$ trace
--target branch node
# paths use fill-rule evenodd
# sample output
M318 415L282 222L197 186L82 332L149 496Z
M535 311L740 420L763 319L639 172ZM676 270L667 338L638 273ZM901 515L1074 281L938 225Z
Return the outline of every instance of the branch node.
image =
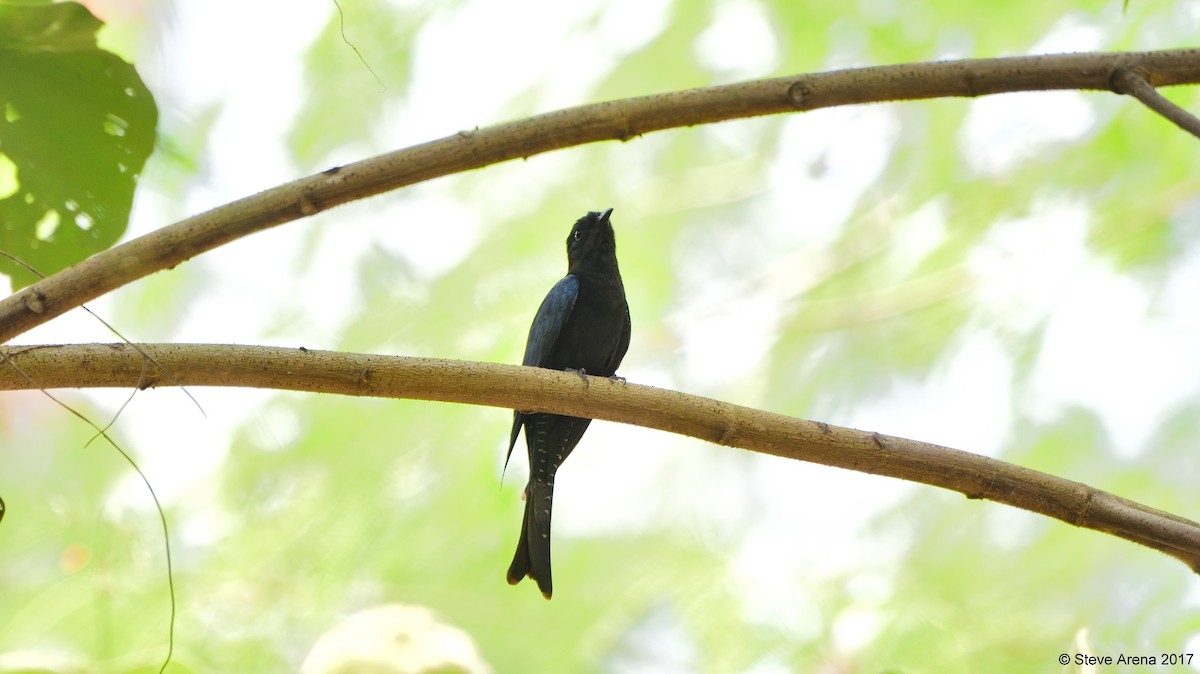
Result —
M880 434L876 432L872 432L872 439L874 443L878 448L882 452L886 452L887 449Z
M35 314L41 314L45 312L46 308L46 296L36 288L32 288L26 293L23 301L26 307Z
M721 429L720 435L716 438L715 443L716 444L724 446L733 446L731 440L734 434L734 427L727 425Z
M800 110L808 110L807 98L813 93L804 80L797 80L788 87L787 94L789 100L795 109Z
M628 142L640 136L641 134L635 131L629 118L626 117L622 119L623 124L621 130L618 135L618 140L623 143Z
M963 73L962 82L966 90L968 97L977 98L980 94L976 87L978 79L970 72L968 71Z
M1149 79L1145 73L1135 66L1125 65L1121 65L1114 68L1109 79L1110 87L1114 93L1133 96L1138 84L1149 84Z
M1134 66L1117 66L1112 72L1109 83L1112 90L1116 93L1132 96L1152 110L1196 137L1200 138L1200 118L1175 104L1159 93L1151 81L1153 76Z
M1081 508L1076 514L1074 524L1083 527L1085 526L1086 516L1092 505L1096 494L1095 490L1089 488L1085 488L1086 496L1083 504Z
M978 500L989 499L992 495L998 471L994 469L990 471L989 480L987 486L978 491L964 491L963 493L966 498L970 500Z
M309 197L307 194L301 194L298 199L299 209L304 216L310 216L315 214L319 210L314 202Z
M719 408L721 420L720 432L716 439L714 440L715 444L726 446L735 446L738 423L737 417L727 409L723 408Z
M373 374L371 368L363 368L358 374L355 381L357 385L364 387L368 386L372 378Z

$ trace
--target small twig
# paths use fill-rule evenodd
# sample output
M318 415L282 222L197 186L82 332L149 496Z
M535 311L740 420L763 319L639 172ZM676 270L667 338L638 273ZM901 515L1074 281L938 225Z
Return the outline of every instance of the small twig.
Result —
M84 448L89 447L93 441L105 434L114 425L126 408L132 401L138 392L144 385L146 374L146 361L143 361L142 373L139 377L139 384L131 389L130 394L119 408L107 425L100 429L84 444Z
M338 0L333 0L339 16L339 28L342 40L347 45L353 50L358 57L360 61L380 86L380 93L387 91L387 87L372 68L356 45L349 41L346 35L345 28L345 18L343 10Z
M1161 94L1137 67L1123 66L1115 69L1111 79L1113 92L1129 95L1137 99L1152 110L1200 139L1200 118L1175 104Z
M81 309L88 313L112 333L141 354L146 359L155 365L158 370L172 379L185 395L192 401L203 416L208 417L199 401L184 387L179 383L178 379L164 368L152 356L126 337L112 325L85 305L80 305ZM47 278L43 273L17 256L0 249L0 255L16 263L43 280ZM104 430L110 428L120 414L120 409L117 414ZM126 406L122 405L121 410ZM91 443L94 437L87 444Z
M177 608L173 576L173 565L168 527L163 507L148 478L135 461L106 431L116 419L103 429L83 414L50 393L40 385L13 360L10 353L0 349L0 358L20 377L28 383L29 388L38 390L49 399L70 413L83 421L96 431L96 435L85 444L85 448L97 437L102 437L110 443L133 469L144 483L154 503L161 525L165 550L170 610L168 630L168 650L158 674L163 674L173 655L174 641L174 632ZM132 394L120 408L122 411L142 384L146 373L145 360L142 360L142 372ZM4 504L0 499L0 519L4 518Z
M86 449L97 437L103 437L110 442L140 476L154 501L163 531L170 602L170 612L168 642L168 652L159 670L159 674L164 672L172 657L174 644L174 630L177 610L173 579L173 568L168 530L164 511L148 479L136 463L107 433L139 391L146 385L146 363L150 362L173 381L196 406L203 416L207 416L199 402L178 380L147 352L127 338L113 326L85 305L79 306L111 332L143 356L143 364L138 383L107 425L101 428L89 419L49 393L18 367L6 354L0 353L7 364L50 399L87 423L97 432L83 445ZM42 279L47 277L27 262L8 252L0 250L0 255L4 256ZM0 499L0 521L4 515L4 504Z

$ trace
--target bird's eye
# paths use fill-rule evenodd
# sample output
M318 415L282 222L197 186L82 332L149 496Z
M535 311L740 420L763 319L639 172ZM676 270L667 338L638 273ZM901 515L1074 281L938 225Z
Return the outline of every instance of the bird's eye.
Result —
M580 230L575 230L573 233L573 237L574 241L580 241L582 238L582 231Z

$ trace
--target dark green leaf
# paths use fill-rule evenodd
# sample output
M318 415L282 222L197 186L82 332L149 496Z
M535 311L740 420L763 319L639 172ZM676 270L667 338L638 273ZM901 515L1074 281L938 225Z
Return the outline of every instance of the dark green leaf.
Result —
M126 229L138 175L154 146L158 108L132 65L97 46L95 36L102 23L80 4L63 3L37 6L0 5L0 181L0 247L48 275L112 245ZM32 283L36 276L12 262L0 258L0 272L11 275L15 288Z

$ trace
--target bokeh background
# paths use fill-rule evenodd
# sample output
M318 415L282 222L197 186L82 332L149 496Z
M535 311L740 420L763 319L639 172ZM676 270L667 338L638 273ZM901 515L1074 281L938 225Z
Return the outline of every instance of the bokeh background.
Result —
M1200 153L1197 142L1130 99L1109 94L1058 92L842 108L684 129L572 149L432 181L259 233L129 286L89 305L133 340L259 344L519 363L529 322L546 290L565 272L564 236L584 211L612 207L634 328L623 374L627 379L812 419L949 445L1063 476L1193 519L1200 518L1200 254ZM1200 580L1175 560L1109 536L925 486L767 457L635 427L596 422L558 477L555 516L555 600L503 582L520 526L523 449L500 481L510 412L491 408L246 390L193 389L201 411L177 389L139 392L113 427L162 497L171 529L179 611L173 672L297 671L319 637L350 614L386 603L423 607L473 640L484 672L888 672L1059 671L1058 654L1200 654ZM1056 0L1038 2L707 0L340 0L284 3L98 0L85 4L107 23L100 43L135 64L160 108L157 147L141 178L126 239L302 175L459 131L567 106L768 76L888 63L1053 52L1190 47L1200 27L1200 4L1180 0ZM155 671L164 653L168 608L160 524L143 485L111 447L89 440L91 430L35 391L0 396L0 491L9 509L0 527L0 666L13 671ZM17 343L114 341L93 318L78 310L18 338ZM63 399L103 425L130 395L129 391L60 392ZM1163 92L1200 112L1194 87Z

